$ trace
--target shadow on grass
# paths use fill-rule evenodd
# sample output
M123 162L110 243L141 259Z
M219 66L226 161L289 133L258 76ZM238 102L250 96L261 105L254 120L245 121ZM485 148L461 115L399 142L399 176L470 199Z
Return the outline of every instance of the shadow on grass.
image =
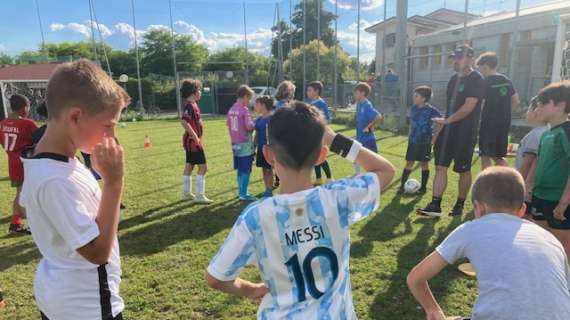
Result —
M32 241L26 241L19 243L10 245L10 246L0 248L0 272L8 269L16 265L26 265L31 261L40 257L39 253L35 245ZM14 237L13 235L8 237Z
M433 250L430 244L430 239L434 234L435 230L435 226L440 220L429 218L419 217L412 222L413 225L421 225L414 239L398 250L397 259L397 265L394 272L390 274L381 273L377 273L377 279L390 283L389 288L385 291L377 294L370 308L370 314L373 319L417 319L423 317L423 311L417 309L418 304L413 297L407 288L406 282L406 278L411 269ZM452 267L445 269L440 275L430 282L433 291L436 297L440 297L445 296L453 279L457 278L462 276ZM448 234L467 219L468 215L464 215L464 218L458 217L454 217L444 230L439 233L433 244L435 246L439 245Z
M199 205L189 201L178 201L166 206L159 207L148 210L142 214L121 222L120 231L150 221L163 220L128 232L120 237L122 255L147 255L159 252L172 245L185 240L192 239L199 240L206 239L223 230L231 227L248 203L241 202L236 199L203 206L192 212L184 212ZM180 213L171 219L162 219L167 216Z

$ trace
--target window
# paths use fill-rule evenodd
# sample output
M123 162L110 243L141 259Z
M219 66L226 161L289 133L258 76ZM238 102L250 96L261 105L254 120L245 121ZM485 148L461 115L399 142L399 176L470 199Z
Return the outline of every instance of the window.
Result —
M419 67L423 69L427 68L428 67L429 59L429 55L428 57L429 52L429 48L427 47L420 47L418 51L419 59Z
M387 48L391 48L395 46L396 38L396 34L394 33L390 33L385 36L384 42Z
M432 65L435 66L440 66L442 61L442 47L438 45L433 48Z
M509 34L503 34L502 33L501 38L499 57L499 65L505 66L509 66L510 62L511 48L511 35Z

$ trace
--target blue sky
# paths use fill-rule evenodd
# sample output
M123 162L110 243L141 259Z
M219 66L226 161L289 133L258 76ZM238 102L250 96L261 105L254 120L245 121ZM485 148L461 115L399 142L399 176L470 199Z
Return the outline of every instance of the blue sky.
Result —
M176 32L190 35L211 50L217 50L227 47L243 46L243 0L173 0L173 17ZM13 55L25 50L35 49L41 41L41 35L34 0L0 0L0 51ZM46 42L78 41L90 38L90 17L88 0L38 0ZM133 32L130 0L93 0L98 23L105 42L115 48L126 49L133 46ZM289 0L274 1L264 0L245 0L246 8L248 43L252 51L268 54L269 44L271 37L270 27L273 23L276 2L279 6L282 17L289 18ZM153 28L169 27L168 0L135 0L136 27L138 36ZM339 0L339 19L338 23L339 39L343 48L354 56L356 52L356 0ZM409 0L409 14L425 14L442 7L463 11L464 7L464 0ZM505 10L514 10L516 0L470 0L470 13L485 14ZM383 0L361 0L361 29L383 19ZM373 59L374 49L374 36L361 31L361 59L367 61ZM388 17L395 15L396 9L396 0L387 0ZM522 0L522 7L536 4L546 0ZM325 0L325 6L329 11L334 11L334 0ZM293 6L299 1L292 0Z

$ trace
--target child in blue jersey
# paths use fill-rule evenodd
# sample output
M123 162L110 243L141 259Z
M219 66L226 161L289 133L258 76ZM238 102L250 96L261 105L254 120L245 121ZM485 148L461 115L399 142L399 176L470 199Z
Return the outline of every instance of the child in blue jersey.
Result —
M294 98L295 94L296 87L295 86L291 81L285 80L279 84L276 91L275 98L277 101L275 104L275 109L279 109L288 105L290 101Z
M368 216L378 208L381 189L387 187L394 175L394 168L387 160L365 148L358 142L334 132L328 127L317 109L301 102L292 102L289 107L280 109L273 114L268 127L268 143L263 150L264 156L281 178L281 193L271 198L256 202L245 209L237 220L224 244L209 265L206 276L208 285L223 292L252 299L261 302L257 315L258 319L356 319L352 296L349 269L350 241L349 230L350 225ZM341 180L319 187L312 187L311 172L314 165L323 161L330 150L363 167L367 173ZM241 270L248 264L256 264L264 281L260 283L253 283L238 277Z
M311 101L311 105L315 107L321 111L327 123L330 123L332 119L330 111L328 106L324 99L321 98L323 88L323 84L319 81L315 81L308 84L306 95ZM327 182L331 182L332 176L331 170L327 160L320 164L321 165L316 165L314 169L316 178L315 185L321 185L322 181L321 168L325 173Z
M429 177L429 162L431 158L433 134L434 127L432 119L442 117L441 113L434 107L429 102L432 96L432 89L428 86L419 86L414 91L414 104L411 108L410 115L410 127L408 145L406 153L406 165L403 171L400 188L397 193L404 194L404 185L408 179L412 171L415 162L418 161L422 170L421 179L421 186L415 195L421 195L426 193L426 188Z
M360 142L366 148L374 152L378 152L378 149L374 132L375 126L379 123L383 116L378 112L367 98L371 92L371 88L367 83L361 82L354 88L354 97L357 103L356 110L356 131L357 133L356 140Z
M274 106L274 102L272 97L267 95L256 98L255 111L260 115L255 121L255 134L254 143L256 147L256 166L262 169L263 175L263 179L265 186L265 190L262 197L271 197L273 194L273 171L271 165L268 163L263 154L263 148L267 143L267 127L269 123Z

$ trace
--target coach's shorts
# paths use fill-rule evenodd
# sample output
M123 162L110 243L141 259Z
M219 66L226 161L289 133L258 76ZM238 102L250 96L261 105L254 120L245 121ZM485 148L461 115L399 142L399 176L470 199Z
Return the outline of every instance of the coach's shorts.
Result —
M234 170L236 170L240 172L245 172L250 173L252 169L253 161L254 157L255 156L251 155L250 156L246 156L238 157L234 156L233 158L234 162Z
M415 161L426 162L431 160L431 154L432 148L431 144L418 144L408 143L408 145L406 153L406 160L409 161Z
M471 170L473 156L475 144L475 139L459 132L452 132L454 131L444 129L441 133L436 142L434 148L434 154L436 166L450 167L452 160L454 163L453 171L457 173L463 173Z
M199 165L206 164L206 157L203 149L196 151L185 150L186 156L186 163L188 164L195 165Z
M367 141L362 143L362 146L374 152L374 153L378 153L378 149L377 145L376 140L369 140Z
M256 167L258 167L266 169L271 169L272 167L266 160L262 151L262 147L258 147L256 155Z
M553 211L559 203L557 202L545 200L535 197L533 197L531 207L532 205L531 214L534 212L538 215L542 214L544 218L542 219L547 221L549 227L553 229L568 230L570 229L570 205L566 210L564 214L567 220L559 220L554 217ZM535 216L533 213L533 217Z
M479 137L479 147L481 156L500 158L507 156L508 144L508 131L503 129L504 130L485 130L481 129Z

